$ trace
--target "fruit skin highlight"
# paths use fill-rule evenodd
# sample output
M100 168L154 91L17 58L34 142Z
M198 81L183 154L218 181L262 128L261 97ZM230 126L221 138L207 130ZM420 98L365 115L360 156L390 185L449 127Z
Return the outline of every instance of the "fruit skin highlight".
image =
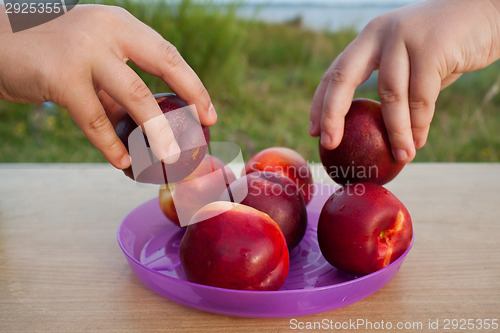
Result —
M256 171L266 171L275 172L286 176L296 183L304 197L306 205L309 203L313 195L313 178L312 173L306 160L299 153L292 149L284 147L272 147L263 150L254 155L245 165L245 174L246 174Z
M333 266L341 270L355 274L366 274L374 272L385 267L401 256L410 245L413 233L411 218L407 209L391 192L379 185L371 183L347 184L334 193L326 202L319 217L317 233L319 247L326 260Z
M223 201L207 204L193 216L193 221L198 221L188 226L181 242L179 251L180 261L189 281L210 286L233 289L262 291L271 290L278 290L283 284L289 271L289 255L285 239L278 225L267 214L245 205Z
M161 184L172 183L180 181L190 174L196 169L203 159L208 150L208 146L210 141L210 132L208 127L200 124L198 120L193 116L186 103L176 95L171 93L163 93L154 95L163 113L168 115L169 124L174 134L174 136L181 150L180 158L174 164L166 164L157 160L153 163L147 152L141 152L142 159L149 159L140 163L146 162L151 164L135 176L131 166L123 171L128 177L139 182L163 185ZM114 130L130 154L129 143L129 135L137 128L137 124L133 120L127 112L123 117L119 120ZM183 108L180 112L170 113L173 111ZM143 137L149 147L146 136ZM134 156L132 156L132 162L134 165Z
M381 103L370 99L354 99L346 116L344 134L341 143L336 149L328 150L319 145L319 152L322 164L330 177L337 183L341 185L358 182L370 182L383 185L395 178L407 162L397 161L393 156L388 135L382 116Z
M261 171L257 171L248 174L238 179L229 186L229 191L222 194L221 199L226 201L230 201L229 192L233 197L240 198L246 194L240 203L257 209L267 214L278 224L284 235L287 243L287 246L290 251L298 245L304 236L308 225L307 209L302 195L295 183L287 177L273 172Z

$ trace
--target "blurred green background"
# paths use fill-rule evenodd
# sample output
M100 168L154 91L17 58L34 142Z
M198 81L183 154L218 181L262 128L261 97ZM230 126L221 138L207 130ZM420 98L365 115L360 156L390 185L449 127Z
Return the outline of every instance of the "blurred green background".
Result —
M315 90L323 74L333 60L356 36L355 30L345 30L333 33L309 30L303 27L299 19L286 23L274 24L239 18L236 14L237 4L222 6L185 0L181 0L174 5L162 2L98 1L124 7L175 45L186 60L201 78L209 92L218 113L218 123L211 129L212 141L231 141L241 146L245 160L258 151L271 146L285 146L296 150L310 161L319 161L316 138L311 138L308 134L310 104ZM416 162L500 162L500 111L500 61L485 69L464 75L454 84L442 92L436 106L436 112L426 146L417 152ZM104 158L87 140L65 110L53 105L24 105L0 101L0 162L105 162ZM133 66L154 93L169 91L165 84L158 79L142 72ZM372 78L357 91L356 96L377 99L376 79Z

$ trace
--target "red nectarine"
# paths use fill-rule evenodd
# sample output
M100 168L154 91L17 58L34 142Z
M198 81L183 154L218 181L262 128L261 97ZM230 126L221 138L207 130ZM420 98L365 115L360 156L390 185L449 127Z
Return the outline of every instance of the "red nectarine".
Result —
M287 177L277 173L264 171L257 171L248 174L235 181L229 186L229 190L223 194L222 199L228 201L232 198L245 198L239 203L250 206L267 214L279 225L285 237L289 251L297 246L304 236L307 228L308 221L306 205L300 191L294 182Z
M353 183L345 186L336 191L326 202L320 214L317 231L318 242L322 254L329 263L338 269L357 274L368 274L387 266L402 255L411 243L412 235L412 224L410 215L404 205L390 192L382 186L371 183Z
M167 218L176 224L183 227L187 226L192 216L198 209L211 202L217 201L222 193L226 190L228 185L236 179L232 170L219 159L213 156L207 154L199 165L191 174L181 181L176 183L161 185L159 192L159 200L160 208Z
M223 288L247 290L278 290L284 282L288 273L289 265L289 255L284 236L277 224L266 214L248 206L230 202L222 201L208 204L199 210L193 217L193 223L186 228L186 232L181 241L179 252L181 264L188 280L197 283Z
M272 147L263 150L256 154L246 163L244 172L247 174L256 171L266 171L275 172L286 176L296 183L304 197L306 205L309 203L313 195L313 178L312 173L306 160L299 153L292 149L284 147Z
M354 99L345 119L344 135L340 144L336 149L328 150L320 145L319 150L321 160L329 176L337 183L343 185L356 182L370 182L383 185L394 179L404 166L405 162L397 161L392 154L387 131L383 120L380 102L367 99Z
M132 166L124 170L125 174L134 180L145 183L160 184L179 182L196 169L201 162L207 151L210 138L209 128L200 124L184 101L174 94L164 93L162 94L156 94L155 97L161 109L167 118L176 140L181 150L180 158L174 164L166 164L156 159L148 149L150 150L146 135L130 135L134 133L138 134L137 125L127 112L116 126L115 131L131 155L132 159Z

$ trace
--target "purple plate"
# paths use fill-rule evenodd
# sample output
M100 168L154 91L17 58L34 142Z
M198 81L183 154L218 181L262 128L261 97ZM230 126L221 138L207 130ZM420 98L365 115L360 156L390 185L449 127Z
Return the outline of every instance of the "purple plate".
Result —
M204 311L227 315L247 317L292 317L317 313L336 309L359 301L378 291L394 277L412 246L413 242L401 257L386 267L373 273L359 277L339 271L327 263L319 250L316 234L316 229L320 212L328 197L335 191L336 187L316 184L314 196L308 206L308 215L309 223L307 231L302 241L291 253L289 274L282 288L277 291L245 291L219 288L188 282L179 261L178 249L184 232L165 217L159 208L158 197L141 205L128 214L122 222L118 230L118 242L127 259L132 270L142 282L155 292L169 299L184 305Z

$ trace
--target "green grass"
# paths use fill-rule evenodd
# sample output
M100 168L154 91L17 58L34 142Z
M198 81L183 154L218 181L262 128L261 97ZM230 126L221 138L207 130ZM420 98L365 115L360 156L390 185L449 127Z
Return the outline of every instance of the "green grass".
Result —
M174 6L160 2L104 1L105 3L123 6L141 20L151 26L176 46L183 56L201 78L209 92L219 115L218 122L211 130L212 141L231 141L240 145L246 159L256 152L270 146L286 146L296 150L312 161L318 161L317 139L308 136L309 110L312 97L321 77L332 61L356 35L354 31L347 30L334 33L311 31L300 26L299 21L282 24L270 24L238 18L235 12L238 5L218 7L209 3L196 4L189 0L184 0ZM500 128L500 97L496 90L500 82L500 62L486 69L465 75L453 85L441 92L427 145L417 153L416 161L500 161L500 136L496 134ZM11 103L0 101L0 162L103 162L103 157L87 140L65 111L61 109ZM154 93L170 91L164 83L132 66L140 75ZM377 99L376 84L365 85L357 91L357 96Z
M104 162L105 160L98 150L94 148L75 124L66 111L60 108L39 106L28 104L24 105L0 101L0 162Z
M423 149L418 152L418 161L479 161L483 162L500 161L500 137L498 133L500 129L500 96L498 92L500 81L500 63L498 62L489 67L477 72L466 74L451 86L442 91L437 103L435 116L431 125L428 143Z

